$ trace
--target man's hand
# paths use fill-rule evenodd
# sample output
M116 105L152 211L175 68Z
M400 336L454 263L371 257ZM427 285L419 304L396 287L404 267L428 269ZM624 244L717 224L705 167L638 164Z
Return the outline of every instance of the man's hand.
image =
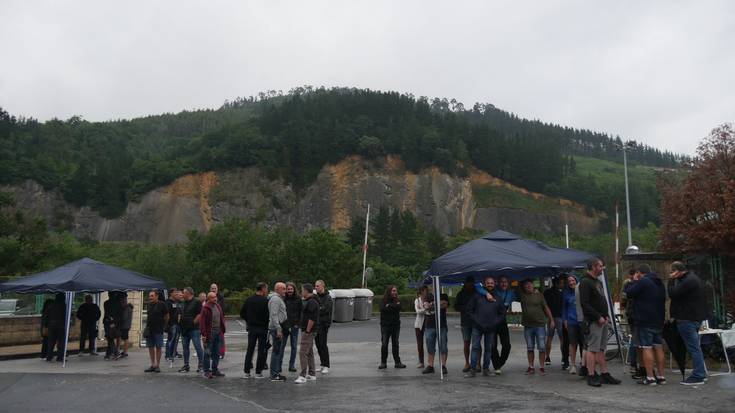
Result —
M495 301L495 299L489 292L487 293L486 294L486 299L489 301Z
M597 321L597 323L599 326L603 326L606 322L606 319L604 317L600 317Z
M551 320L550 321L550 329L553 330L555 329L555 323L553 319Z
M276 336L278 339L282 339L283 337L283 332L281 330L277 330Z

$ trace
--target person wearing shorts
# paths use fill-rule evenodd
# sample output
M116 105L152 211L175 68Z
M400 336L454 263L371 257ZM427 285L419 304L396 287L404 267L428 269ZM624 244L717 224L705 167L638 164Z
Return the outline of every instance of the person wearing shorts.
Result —
M633 316L636 321L636 332L638 344L641 350L641 357L647 374L637 383L645 385L654 385L666 383L664 374L665 368L665 361L662 335L665 318L665 311L666 291L662 281L656 274L652 272L650 266L642 263L637 269L632 281L627 284L625 288L626 295L634 300ZM654 359L658 372L658 376L654 370Z
M535 352L537 348L539 355L539 371L541 375L545 375L545 371L544 364L546 356L546 336L547 318L550 329L555 329L555 321L543 295L539 291L535 289L532 281L528 279L522 282L522 287L519 296L522 308L522 324L524 327L524 337L526 341L527 349L528 367L525 374L535 374L535 367L534 360Z
M428 355L427 365L421 373L426 374L435 373L433 365L436 351L436 343L438 343L442 373L447 374L446 362L448 355L448 331L446 317L446 309L449 304L449 298L447 294L440 294L440 321L441 325L437 336L437 332L436 319L434 307L434 294L428 293L424 302L424 307L426 311L425 326L426 348Z
M149 294L149 300L147 314L147 328L146 345L149 351L151 366L144 372L153 372L160 373L160 361L162 353L164 327L168 320L168 311L167 307L163 301L159 300L159 295L157 291L151 291Z
M621 382L610 375L607 366L605 356L610 318L607 301L602 282L599 278L603 271L604 265L600 259L594 258L587 263L587 272L581 281L578 288L579 294L579 301L582 309L586 327L585 343L587 347L587 351L585 355L588 373L587 380L588 386L599 387L603 384L620 384ZM600 375L597 374L596 367L599 367Z
M577 278L570 274L566 279L566 287L563 292L562 313L562 320L568 341L569 371L570 374L577 374L576 357L578 347L580 351L580 358L582 358L582 352L584 345L584 338L581 327L577 314L575 289L577 285Z

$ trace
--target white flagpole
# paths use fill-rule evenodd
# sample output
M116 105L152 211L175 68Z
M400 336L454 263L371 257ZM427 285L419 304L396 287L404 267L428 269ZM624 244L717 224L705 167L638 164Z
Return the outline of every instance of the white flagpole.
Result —
M65 338L63 358L63 362L62 367L65 368L67 356L68 347L68 343L70 324L73 301L74 296L74 292L65 292L66 300L66 321Z
M369 222L370 216L370 205L368 202L366 218L365 231L363 250L363 261L362 284L362 288L366 288L365 271L366 273L366 258L368 247Z

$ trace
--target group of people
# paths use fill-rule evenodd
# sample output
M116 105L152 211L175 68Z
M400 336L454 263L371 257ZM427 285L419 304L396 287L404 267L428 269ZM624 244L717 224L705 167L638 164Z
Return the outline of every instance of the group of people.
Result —
M605 357L612 321L601 274L604 268L602 260L594 259L587 263L587 272L579 279L574 275L566 275L553 279L552 286L541 293L529 278L521 282L518 291L511 289L507 277L487 277L481 283L469 276L456 298L454 308L459 312L464 348L464 377L500 375L510 353L511 346L507 315L514 301L521 302L521 321L526 345L528 366L525 373L545 375L547 366L551 365L550 354L554 336L559 338L562 369L585 378L589 386L598 387L607 384L617 385L622 382L610 374ZM637 349L632 352L634 361L637 353L642 367L635 370L633 378L643 385L665 384L662 331L664 323L666 294L671 300L670 313L693 361L694 369L690 377L680 383L684 385L704 384L706 373L698 333L701 323L706 317L706 306L700 279L679 261L672 264L668 289L646 263L632 272L631 280L625 286L626 309ZM448 326L445 317L450 298L445 294L440 295L440 331L437 331L434 297L424 285L418 290L414 305L416 315L415 324L419 368L426 374L434 373L434 359L438 343L441 368L446 375ZM387 367L388 345L391 340L395 368L404 368L399 352L400 313L401 309L397 288L389 285L381 302L381 360L379 370ZM534 361L538 351L538 371ZM429 356L425 360L424 343ZM655 361L657 370L652 369Z

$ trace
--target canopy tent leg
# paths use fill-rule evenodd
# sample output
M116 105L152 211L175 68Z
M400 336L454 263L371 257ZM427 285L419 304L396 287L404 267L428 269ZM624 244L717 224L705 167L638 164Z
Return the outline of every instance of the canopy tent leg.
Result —
M68 350L68 342L71 319L72 308L74 296L74 292L66 292L66 325L64 343L63 363L62 365L65 369Z
M95 338L93 344L93 350L92 350L95 354L97 351L97 343L99 336L99 327L100 319L98 319L95 324ZM101 293L97 292L94 296L94 302L97 306L101 308L102 306L100 302L101 300Z
M435 300L434 305L437 335L438 344L441 342L441 307L440 300L441 290L439 276L432 276L432 281L434 292L434 298ZM443 382L443 371L441 361L441 350L439 352L439 362L440 378ZM438 345L438 346L440 350L442 346Z
M606 298L608 308L608 312L610 316L614 333L616 338L616 342L618 349L618 353L623 364L625 364L625 361L622 350L620 334L618 326L617 318L614 312L614 306L612 301L612 297L608 289L607 284L607 278L604 269L601 275L603 288Z

